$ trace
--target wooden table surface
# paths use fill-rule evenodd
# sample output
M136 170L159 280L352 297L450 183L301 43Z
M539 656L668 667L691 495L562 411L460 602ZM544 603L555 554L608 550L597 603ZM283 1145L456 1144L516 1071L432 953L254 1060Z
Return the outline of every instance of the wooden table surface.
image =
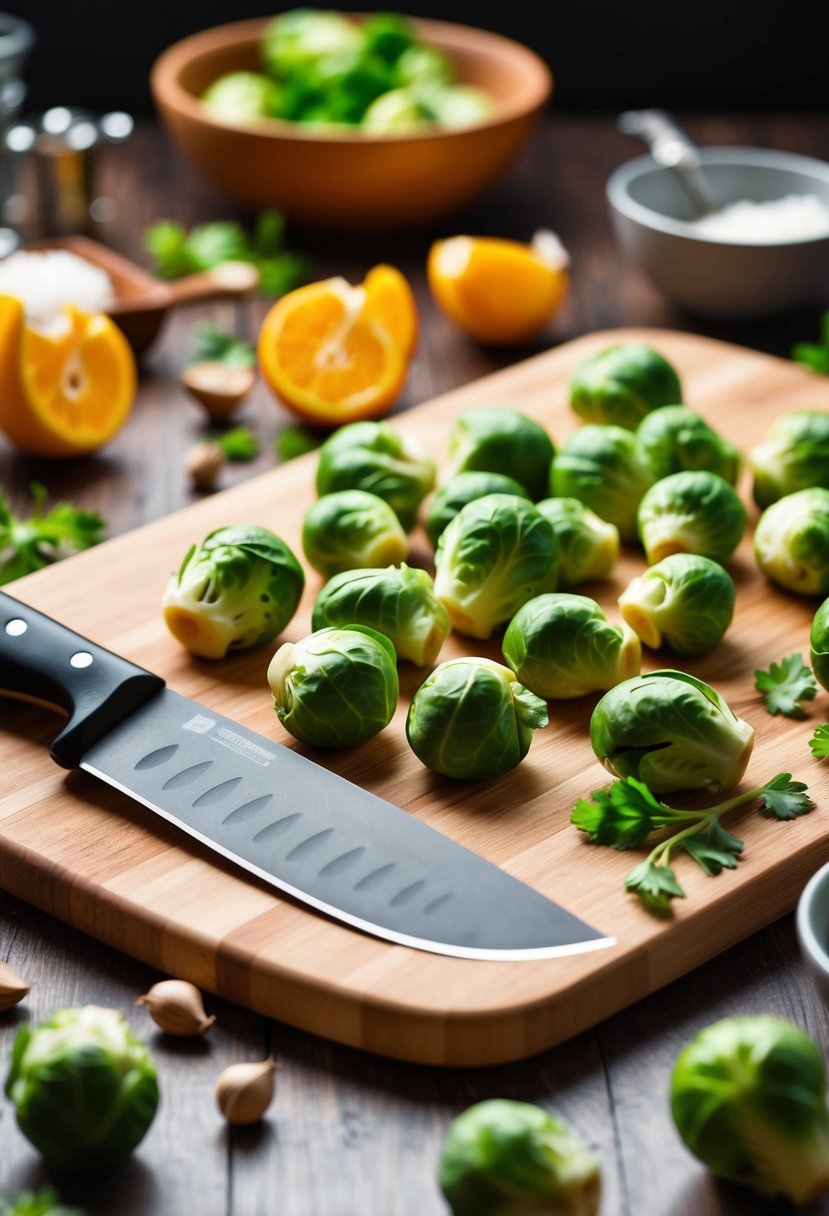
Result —
M798 1023L829 1052L829 1016L799 954L791 915L685 977L556 1049L516 1064L481 1070L442 1070L402 1064L340 1047L208 997L217 1024L204 1040L171 1040L159 1034L133 1001L162 976L22 903L0 894L0 957L33 983L30 996L17 1010L0 1016L0 1057L4 1079L14 1033L27 1020L38 1021L58 1007L92 1002L121 1009L152 1049L159 1071L163 1103L149 1133L127 1165L103 1177L53 1180L65 1201L82 1205L91 1216L275 1216L436 1216L447 1211L434 1178L440 1145L451 1119L473 1102L496 1095L537 1103L562 1114L600 1156L604 1181L603 1216L776 1216L789 1208L713 1181L682 1145L670 1119L666 1098L669 1074L678 1051L700 1028L726 1015L770 1011ZM405 272L417 293L422 333L400 410L544 349L594 330L631 325L662 326L706 334L786 357L797 339L816 340L822 302L792 314L750 325L713 325L675 310L618 254L613 241L603 193L608 172L640 150L616 130L613 115L571 116L551 112L504 183L471 211L433 229L388 240L288 232L289 244L313 257L313 279L339 273L356 282L378 261L391 261ZM182 467L183 453L204 431L200 410L177 388L176 373L189 351L193 324L205 317L252 340L268 302L259 301L184 309L169 318L157 343L143 360L136 416L127 445L119 440L95 457L66 463L32 461L0 442L0 483L13 507L23 510L32 480L46 484L52 499L65 498L102 513L113 536L195 501ZM484 349L465 337L438 313L425 287L425 256L432 238L461 231L527 238L540 226L553 227L572 254L573 276L570 300L543 337L530 348ZM146 265L141 233L162 217L192 223L239 214L181 162L154 123L145 121L126 144L106 150L98 164L97 189L117 200L118 214L105 231L106 242ZM699 142L775 147L829 159L829 113L747 116L678 115ZM281 1062L276 1099L262 1125L229 1131L215 1108L215 1076L229 1062L263 1058L270 1052ZM34 1188L50 1180L35 1152L17 1129L10 1104L0 1100L0 1192ZM259 384L239 417L262 437L262 452L253 464L229 466L222 487L273 465L275 437L291 420ZM829 1197L808 1211L829 1213Z

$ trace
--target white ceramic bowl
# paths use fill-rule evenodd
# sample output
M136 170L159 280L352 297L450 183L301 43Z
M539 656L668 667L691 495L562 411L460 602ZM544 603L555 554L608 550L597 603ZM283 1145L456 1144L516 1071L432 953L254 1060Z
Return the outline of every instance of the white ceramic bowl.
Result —
M829 297L829 228L824 235L765 244L702 236L687 227L693 217L690 202L675 174L645 155L619 166L607 181L607 197L616 237L621 247L665 294L693 314L723 320L749 320L773 315L812 302L825 305ZM734 147L701 148L701 163L718 207L744 199L761 203L794 195L815 195L829 208L829 163L795 154L771 150Z
M825 1000L829 1003L829 863L825 863L809 880L799 898L796 914L797 933L802 954Z

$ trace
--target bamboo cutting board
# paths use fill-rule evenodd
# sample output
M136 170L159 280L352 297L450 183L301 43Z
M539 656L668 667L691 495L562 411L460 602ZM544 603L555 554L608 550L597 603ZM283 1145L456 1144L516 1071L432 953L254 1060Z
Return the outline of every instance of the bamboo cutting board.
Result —
M550 704L550 725L536 733L528 757L514 772L491 782L452 782L426 770L408 749L403 728L409 700L426 673L403 665L399 713L384 732L357 748L330 754L300 748L275 719L265 674L274 646L218 663L191 658L166 632L159 605L164 586L190 544L225 523L257 522L277 531L300 554L301 515L314 498L314 453L13 584L8 591L103 645L162 675L172 687L311 757L402 807L526 881L619 942L613 948L564 959L507 963L477 962L436 956L362 935L277 896L89 774L56 769L45 750L58 724L45 710L0 698L0 886L165 972L277 1019L373 1052L421 1063L470 1066L523 1058L570 1037L635 1001L792 909L806 880L829 856L829 765L813 760L807 744L816 723L829 719L829 699L822 689L803 722L769 716L754 686L754 671L796 651L808 657L808 633L817 602L776 591L759 575L747 536L729 567L739 590L734 621L724 640L710 655L687 661L645 650L643 670L679 665L713 684L758 734L747 780L760 785L782 769L807 782L817 805L812 815L783 824L743 810L728 822L747 842L738 870L710 879L680 854L675 863L687 896L668 923L651 919L620 884L638 856L588 845L568 820L575 801L609 782L589 745L588 722L598 696ZM687 401L744 451L761 439L779 413L829 407L829 384L791 363L731 345L662 329L594 332L391 419L442 461L451 420L476 403L518 407L544 424L558 443L579 424L566 402L569 374L582 358L613 341L647 341L672 361L681 375ZM619 621L616 598L645 563L641 552L630 546L609 580L579 589L597 598L612 620ZM310 630L310 611L321 581L311 570L301 608L282 638L296 640ZM452 635L440 656L477 652L501 659L499 639L479 644ZM414 535L411 564L429 564L427 541ZM738 486L755 522L747 473Z

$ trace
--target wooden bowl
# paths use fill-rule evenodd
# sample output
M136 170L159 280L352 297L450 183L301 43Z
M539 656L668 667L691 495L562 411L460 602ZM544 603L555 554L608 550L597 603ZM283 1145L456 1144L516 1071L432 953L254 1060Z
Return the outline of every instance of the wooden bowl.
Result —
M235 125L216 117L198 100L204 88L222 74L237 69L259 69L260 40L269 19L255 19L208 29L171 45L156 61L150 75L151 92L163 123L183 152L224 195L249 208L277 207L288 219L313 227L364 229L400 229L444 217L466 206L502 175L521 149L553 91L553 77L546 63L533 51L514 41L484 30L434 20L412 19L422 36L454 59L460 81L484 87L495 100L495 114L488 122L467 128L396 135L365 135L356 130L335 134L310 130L301 125L270 119Z

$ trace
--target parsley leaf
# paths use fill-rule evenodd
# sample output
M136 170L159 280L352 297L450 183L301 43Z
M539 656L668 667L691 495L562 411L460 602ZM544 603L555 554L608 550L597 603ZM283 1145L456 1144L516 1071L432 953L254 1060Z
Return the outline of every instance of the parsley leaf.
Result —
M809 812L813 809L814 804L807 794L807 786L802 782L792 781L790 773L781 773L767 783L760 792L763 805L762 811L779 820L791 820Z
M778 663L771 663L769 671L755 671L755 686L759 692L764 693L765 706L771 714L780 713L787 717L801 719L806 716L805 711L799 703L804 700L811 700L817 695L818 687L811 669L803 663L801 655L792 654Z
M279 460L285 462L303 455L320 447L329 432L319 430L315 431L301 424L294 424L286 427L280 432L275 442L276 453Z
M226 332L210 322L206 322L196 328L193 354L188 362L192 364L204 362L219 362L229 366L251 368L256 366L256 357L253 345Z
M229 430L212 435L211 440L219 445L226 459L233 461L250 461L259 453L261 446L260 440L246 426L238 426Z
M16 517L0 493L0 584L7 583L81 550L91 547L103 540L103 520L96 512L81 510L66 502L59 502L49 512L44 511L47 491L41 484L33 483L30 488L33 499L32 515L26 519Z
M671 867L658 865L648 858L630 871L624 881L624 889L638 894L647 910L658 916L669 916L671 911L670 902L673 898L685 898L685 892L679 884Z
M743 841L729 833L716 820L712 820L708 828L702 831L699 835L686 838L683 842L684 849L709 876L717 876L724 868L734 869L744 848Z
M829 756L829 723L825 723L817 726L813 736L809 741L810 748L814 757L819 760Z
M820 338L817 344L801 342L796 344L793 348L791 354L792 359L819 374L829 374L829 310L823 312L820 323Z
M635 847L643 842L656 826L653 812L659 813L659 804L646 786L632 777L613 783L608 790L594 791L591 796L593 801L582 799L577 802L571 816L571 823L587 833L589 842L610 846L622 850Z

